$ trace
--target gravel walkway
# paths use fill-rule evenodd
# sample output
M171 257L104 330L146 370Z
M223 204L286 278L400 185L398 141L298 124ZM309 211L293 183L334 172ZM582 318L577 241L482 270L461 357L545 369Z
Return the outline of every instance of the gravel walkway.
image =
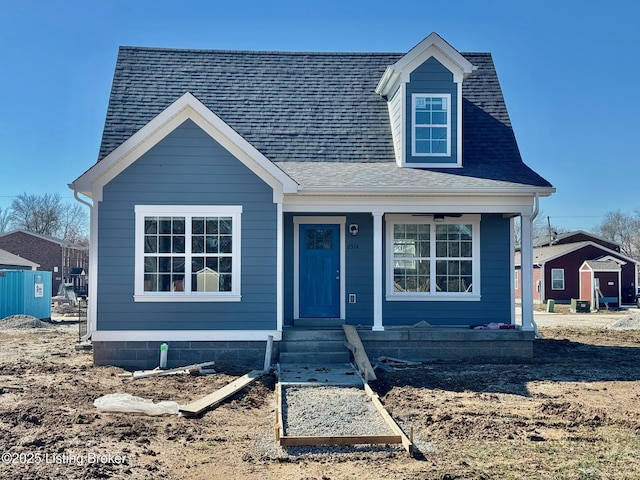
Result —
M362 389L350 387L324 386L316 387L283 387L282 394L284 433L288 436L329 436L352 435L388 435L393 433L374 406L371 400Z

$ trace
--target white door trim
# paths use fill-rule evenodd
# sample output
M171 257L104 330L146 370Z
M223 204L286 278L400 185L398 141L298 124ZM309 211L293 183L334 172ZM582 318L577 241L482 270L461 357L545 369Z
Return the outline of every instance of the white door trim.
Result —
M345 259L346 245L345 232L346 220L346 216L293 216L294 228L294 320L300 319L299 290L299 240L299 226L305 224L337 224L340 228L340 319L345 320L346 304L345 296L346 286L346 263Z

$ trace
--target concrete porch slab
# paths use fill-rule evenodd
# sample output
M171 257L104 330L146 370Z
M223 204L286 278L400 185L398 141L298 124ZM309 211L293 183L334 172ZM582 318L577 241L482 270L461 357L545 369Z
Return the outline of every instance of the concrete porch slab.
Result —
M360 387L364 384L363 380L351 364L329 364L325 365L281 364L277 370L278 382L284 385L303 385L307 386L322 385L345 386L356 386Z

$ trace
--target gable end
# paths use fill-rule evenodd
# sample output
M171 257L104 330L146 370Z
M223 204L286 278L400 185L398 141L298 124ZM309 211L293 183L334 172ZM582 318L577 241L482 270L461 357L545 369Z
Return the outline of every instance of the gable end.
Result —
M187 120L191 120L226 149L273 189L274 193L274 202L279 202L284 193L293 193L297 191L297 184L247 141L191 94L187 92L102 160L95 165L72 183L70 188L91 198L95 201L101 201L103 187Z

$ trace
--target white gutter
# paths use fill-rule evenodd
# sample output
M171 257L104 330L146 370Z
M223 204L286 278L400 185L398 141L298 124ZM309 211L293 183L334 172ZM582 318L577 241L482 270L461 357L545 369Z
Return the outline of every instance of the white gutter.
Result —
M363 187L341 186L335 187L313 186L301 186L295 195L326 195L336 194L342 196L360 196L367 195L372 196L405 195L410 194L414 195L435 196L439 196L446 194L477 196L484 195L488 196L503 195L522 195L526 196L534 194L536 199L533 219L538 213L538 199L540 195L547 196L552 194L557 190L553 187L528 188L516 187L509 187L497 188L493 187L460 189L443 187L437 188L432 187L423 189L412 186L408 186L404 187L400 186L378 187L374 188L368 187Z
M87 206L90 211L90 223L93 216L93 204L79 197L79 192L74 188L74 184L68 184L68 187L72 189L74 193L74 197L76 201ZM90 339L92 335L92 323L89 319L89 307L87 303L87 333L79 339L82 341L86 341ZM89 237L90 239L89 244L91 250L91 227ZM87 287L92 283L90 281ZM94 268L90 268L90 274L92 269Z
M539 195L536 191L534 198L534 206L531 218L531 222L533 223L539 213ZM533 327L535 338L545 338L538 331L538 327L532 314L531 321ZM542 291L542 284L541 286L541 293Z
M532 222L534 221L539 213L539 192L535 192L534 201L534 207L531 218ZM555 192L555 188L554 188L552 193Z

